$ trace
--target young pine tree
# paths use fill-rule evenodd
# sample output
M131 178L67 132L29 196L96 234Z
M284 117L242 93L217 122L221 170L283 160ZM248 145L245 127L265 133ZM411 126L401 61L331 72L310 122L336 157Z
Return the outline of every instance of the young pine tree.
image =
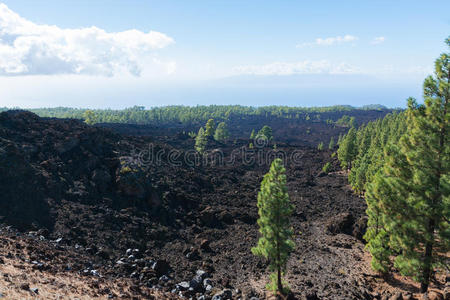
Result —
M331 137L328 147L329 150L332 150L333 149L335 145L334 139L335 138Z
M322 142L320 142L317 147L318 150L321 151L324 149L324 143Z
M356 135L357 131L353 126L343 138L340 144L338 151L338 158L341 164L342 168L346 169L351 168L351 164L352 162L355 158L357 154Z
M214 135L215 127L215 123L214 119L209 119L206 124L205 127L205 133L207 137L212 137Z
M195 140L195 150L199 152L201 154L203 154L207 144L207 136L205 131L202 126L199 130Z
M86 110L83 115L84 121L85 123L89 125L93 125L93 124L97 123L97 114L90 110Z
M294 247L294 243L291 239L293 234L293 230L290 226L289 218L292 213L294 208L289 200L289 196L287 192L285 169L283 165L282 160L278 158L272 162L269 172L265 175L261 185L261 189L258 195L258 201L257 203L259 215L258 223L261 236L256 247L252 248L252 253L256 255L268 258L271 271L276 272L271 275L271 283L267 287L274 291L285 293L286 291L283 287L282 278L282 274L285 270L287 261L290 253Z
M223 142L229 137L229 133L226 125L224 122L220 122L222 123L219 123L214 134L214 139L217 141Z
M385 165L383 173L376 176L374 183L368 186L368 201L370 212L379 216L382 221L378 233L367 238L372 245L369 249L374 257L385 251L387 244L396 257L394 265L403 275L410 276L421 284L421 292L427 291L433 271L448 264L445 260L445 254L450 252L450 143L449 139L450 123L450 53L440 55L435 64L435 77L427 77L424 82L424 105L419 105L411 98L408 103L408 132L400 140L399 145L391 144L385 150ZM380 238L380 232L384 232L388 239L388 243L378 245L373 241ZM376 218L369 213L369 224L375 224ZM386 257L389 253L384 253L381 258ZM450 47L450 38L447 43Z
M342 141L342 137L343 139L342 134L339 134L338 141L337 140L337 145L340 145Z
M258 133L256 137L256 138L260 137L259 138L263 137L267 139L268 141L272 140L273 136L272 128L269 126L266 125L262 127L262 128Z

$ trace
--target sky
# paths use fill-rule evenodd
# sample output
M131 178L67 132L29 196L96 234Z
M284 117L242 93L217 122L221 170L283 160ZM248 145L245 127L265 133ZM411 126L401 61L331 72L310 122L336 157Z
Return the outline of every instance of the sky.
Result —
M304 1L216 0L212 1L86 0L0 0L0 107L53 107L60 106L94 108L123 108L138 105L142 106L219 104L314 106L345 104L357 106L376 103L392 107L405 107L407 97L412 96L420 100L423 79L433 71L434 60L443 52L448 52L444 43L450 32L450 1Z

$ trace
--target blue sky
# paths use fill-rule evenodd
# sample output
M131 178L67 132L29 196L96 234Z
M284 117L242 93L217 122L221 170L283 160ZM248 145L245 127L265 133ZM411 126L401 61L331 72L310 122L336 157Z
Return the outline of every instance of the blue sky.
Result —
M341 104L362 105L372 103L380 103L392 107L403 106L407 96L421 97L421 84L424 77L432 71L434 59L446 49L443 42L450 32L450 1L200 1L84 0L71 1L55 0L0 0L0 102L0 106L40 107L45 106L106 107L118 108L140 105L146 106L178 104L235 104L262 105L279 104L305 106Z

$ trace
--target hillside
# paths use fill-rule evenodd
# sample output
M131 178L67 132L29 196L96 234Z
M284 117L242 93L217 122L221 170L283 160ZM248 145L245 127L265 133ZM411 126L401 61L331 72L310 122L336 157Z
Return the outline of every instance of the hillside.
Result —
M331 158L332 150L317 151L316 146L318 139L327 142L331 136L335 138L346 129L320 123L307 124L315 134L306 134L304 124L291 121L290 132L280 120L256 119L238 130L232 121L229 125L235 139L225 144L209 140L208 164L189 159L195 142L183 130L159 128L155 131L130 125L90 126L78 120L41 118L31 112L9 111L0 114L0 221L5 224L0 233L0 272L23 278L30 268L35 271L26 275L30 288L38 287L44 299L55 290L52 280L37 280L38 274L52 274L58 278L71 278L76 281L67 298L79 292L87 297L111 295L120 298L146 298L153 294L160 298L183 296L207 299L216 294L226 299L231 291L233 299L257 297L262 300L265 296L264 287L268 273L266 262L252 255L250 251L258 239L256 197L262 177L267 171L272 155L285 155L289 196L296 209L291 221L295 232L295 250L290 259L286 278L296 299L374 299L386 295L417 293L415 285L403 285L397 278L385 283L371 270L361 237L365 229L365 201L353 193L347 183L346 174L340 171L336 158ZM272 145L259 145L253 150L264 159L251 161L236 152L248 150L247 128L261 128L265 123L273 126L277 146L275 152ZM26 297L17 280L0 281L0 293L13 298L16 292ZM327 174L321 170L325 162L331 162L331 171ZM89 288L76 290L87 281ZM379 118L375 113L363 120ZM290 139L294 134L298 139L294 144Z

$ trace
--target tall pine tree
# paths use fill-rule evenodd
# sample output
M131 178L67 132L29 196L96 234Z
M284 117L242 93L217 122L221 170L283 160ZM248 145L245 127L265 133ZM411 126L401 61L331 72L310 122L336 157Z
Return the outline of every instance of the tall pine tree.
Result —
M261 185L261 189L258 195L258 201L257 203L259 215L258 224L260 228L261 237L256 247L252 248L252 253L256 255L268 258L271 271L276 272L271 275L272 283L268 285L269 289L283 293L287 292L283 289L282 278L282 274L285 270L287 261L290 253L294 247L294 243L291 239L293 234L293 230L290 226L289 218L292 213L294 208L289 200L289 196L287 192L285 169L281 159L277 158L272 163L269 172L265 175Z
M215 123L214 119L209 119L206 124L205 127L205 133L207 137L212 137L214 135L215 129Z
M349 131L343 138L340 144L340 146L337 153L338 153L338 158L341 163L341 166L346 169L351 168L352 161L354 160L357 154L356 135L357 131L353 126Z
M220 123L219 123L214 134L214 139L217 141L223 142L229 137L229 133L227 128L226 123L222 122Z
M202 126L200 128L196 137L195 142L195 150L202 154L204 153L207 143L208 139L205 131Z
M407 113L409 128L398 144L388 144L385 150L385 165L383 171L376 175L374 181L368 185L367 197L369 221L369 229L366 235L369 249L374 257L373 265L384 271L389 265L389 254L395 254L394 266L404 275L410 276L421 284L421 292L427 291L433 271L441 266L448 265L448 259L444 256L450 249L450 143L449 139L450 115L450 53L440 55L435 64L435 77L430 76L424 80L424 105L418 105L413 99L409 100ZM447 43L450 47L450 39Z

